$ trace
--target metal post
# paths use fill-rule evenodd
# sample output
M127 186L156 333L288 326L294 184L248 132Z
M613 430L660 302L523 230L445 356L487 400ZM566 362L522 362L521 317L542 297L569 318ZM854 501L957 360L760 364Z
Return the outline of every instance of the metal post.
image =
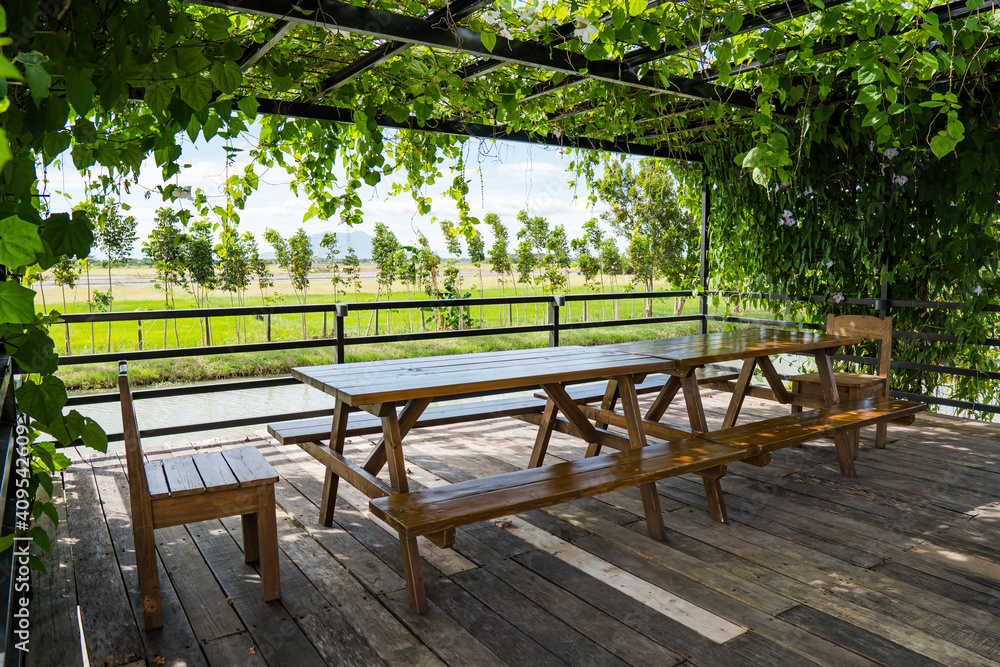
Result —
M711 193L709 175L707 164L703 164L702 171L702 201L701 224L700 261L699 290L700 294L699 313L701 317L699 324L699 332L703 334L708 333L708 296L707 292L709 272L709 223L711 208Z
M349 307L347 303L335 304L334 317L335 317L334 326L335 363L339 364L345 362L345 321L348 314Z
M549 322L550 326L549 337L549 347L559 347L559 308L565 305L565 295L554 295L549 305Z

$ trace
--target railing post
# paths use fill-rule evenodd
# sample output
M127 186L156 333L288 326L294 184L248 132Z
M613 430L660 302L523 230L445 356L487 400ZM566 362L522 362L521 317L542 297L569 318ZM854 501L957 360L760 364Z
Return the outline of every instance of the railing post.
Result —
M704 334L708 333L708 296L707 292L709 272L709 223L711 208L711 192L708 167L706 163L702 166L702 201L701 224L700 259L699 286L699 314L701 318L699 322L699 333Z
M137 328L138 348L139 352L143 350L143 340L142 321L137 319Z
M272 331L272 326L271 314L267 312L266 317L265 329L266 337L266 341L271 343Z
M345 362L345 321L348 314L349 306L345 303L335 304L334 314L335 318L334 325L335 363L339 364Z
M549 347L559 347L559 312L560 307L565 305L565 295L553 295L552 300L549 304L549 322L550 326L549 337Z
M204 319L205 324L206 346L210 346L212 345L210 325L210 317L206 316Z

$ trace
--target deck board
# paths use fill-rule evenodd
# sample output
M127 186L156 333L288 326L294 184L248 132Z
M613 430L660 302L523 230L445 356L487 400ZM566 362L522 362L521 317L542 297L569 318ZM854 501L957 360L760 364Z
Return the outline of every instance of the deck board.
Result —
M409 611L398 544L392 532L372 517L359 493L341 493L330 529L317 524L324 468L296 446L283 446L265 437L174 444L148 451L150 460L254 445L280 475L276 488L283 599L263 603L257 568L243 563L240 520L228 519L157 531L166 627L157 634L142 631L123 462L117 455L79 456L58 481L65 492L48 576L35 575L32 612L49 640L31 658L79 662L75 604L81 605L90 662L120 664L144 657L148 664L189 665L438 664L742 665L1000 664L1000 427L927 414L908 427L890 425L887 449L873 450L874 428L863 433L857 479L840 476L831 440L780 451L766 468L733 463L722 483L729 508L729 525L711 522L699 477L684 476L657 483L669 539L665 544L647 539L639 494L632 488L522 514L512 528L485 522L460 528L454 550L443 550L421 540L430 612L420 617ZM404 449L415 489L515 470L528 464L534 427L511 419L412 430ZM743 630L727 641L715 641L642 601L643 587L683 601ZM556 432L545 463L579 458L585 449L578 441ZM562 544L592 571L616 572L622 587L586 573L548 549ZM727 395L703 393L710 429L722 423ZM741 419L761 419L784 414L783 407L750 399ZM355 458L371 445L364 438L353 438L344 451ZM663 421L684 424L682 404L669 410Z

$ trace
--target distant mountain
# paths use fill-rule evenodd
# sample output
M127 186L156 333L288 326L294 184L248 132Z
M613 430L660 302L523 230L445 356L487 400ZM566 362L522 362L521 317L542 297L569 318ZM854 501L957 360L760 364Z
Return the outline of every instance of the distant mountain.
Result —
M358 258L363 261L370 260L372 253L372 237L367 233L355 230L340 232L336 232L339 253L337 257L341 259L345 256L349 247L353 248ZM327 256L327 250L320 245L324 233L318 233L309 236L317 260ZM260 253L263 259L274 259L276 254L272 251ZM269 247L265 241L263 247Z

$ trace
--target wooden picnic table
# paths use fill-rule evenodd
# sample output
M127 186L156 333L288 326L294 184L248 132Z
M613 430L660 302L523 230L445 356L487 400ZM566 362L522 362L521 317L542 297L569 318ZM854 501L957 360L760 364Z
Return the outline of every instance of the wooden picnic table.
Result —
M416 537L425 536L440 547L452 546L456 527L623 488L639 487L649 536L661 541L666 538L655 481L690 472L702 475L711 514L716 520L726 521L720 481L730 463L742 461L764 465L772 450L834 434L843 472L854 474L844 429L908 417L926 406L887 399L871 399L841 406L832 373L831 356L840 345L857 343L858 339L815 333L753 329L617 345L533 349L294 368L292 376L337 398L328 443L325 432L308 423L268 426L274 436L297 444L328 467L319 522L331 526L339 481L341 477L370 498L370 511L398 531L411 608L420 613L427 609ZM411 492L403 456L403 439L414 426L443 424L511 415L540 425L528 469ZM824 391L818 410L732 428L756 367L760 367L777 401L799 400L784 388L768 356L798 351L815 356ZM708 433L694 372L705 363L744 359L723 430ZM556 429L587 441L587 458L542 466L548 439ZM509 392L538 388L545 392L545 401L530 397L483 402L480 407L438 406L427 410L433 401L465 395ZM653 405L660 415L640 414L635 385L657 372L670 376ZM658 423L664 407L683 386L692 431L685 431ZM343 456L346 435L380 431L382 436L360 465ZM567 392L567 384L608 380L601 409L577 401ZM347 424L352 407L368 414ZM628 436L606 430L608 423L624 428ZM389 485L376 476L388 465ZM619 451L600 455L602 445Z

